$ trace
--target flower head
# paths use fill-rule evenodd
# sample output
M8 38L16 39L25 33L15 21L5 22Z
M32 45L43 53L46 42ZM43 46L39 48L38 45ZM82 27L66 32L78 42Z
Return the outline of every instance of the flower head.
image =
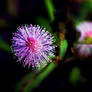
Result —
M48 57L53 56L54 56L53 52L55 51L55 45L53 45L54 40L51 34L44 29L46 28L40 28L40 26L36 25L38 26L28 25L30 26L27 25L23 26L19 28L18 27L18 31L14 33L13 37L12 41L13 39L12 49L13 47L13 52L15 52L15 54L18 58L18 61L22 62L23 60L23 64L24 66L28 65L29 68L32 64L33 69L40 69L38 68L46 66L48 62L51 62L50 58Z
M79 41L82 41L86 38L92 38L92 23L90 22L85 22L81 23L81 24L77 26L77 29L81 34Z
M81 35L78 41L79 43L77 46L77 47L79 50L80 54L87 57L88 56L92 55L92 22L84 22L80 24L77 28L78 30L81 34Z

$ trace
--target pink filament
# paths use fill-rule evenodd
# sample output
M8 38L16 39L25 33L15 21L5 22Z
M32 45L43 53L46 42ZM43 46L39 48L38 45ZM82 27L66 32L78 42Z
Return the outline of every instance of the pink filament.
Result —
M87 37L92 38L92 31L89 31L85 33L85 37Z
M41 48L41 46L39 42L33 38L30 38L28 37L26 42L26 46L29 47L30 50L35 53L39 52Z

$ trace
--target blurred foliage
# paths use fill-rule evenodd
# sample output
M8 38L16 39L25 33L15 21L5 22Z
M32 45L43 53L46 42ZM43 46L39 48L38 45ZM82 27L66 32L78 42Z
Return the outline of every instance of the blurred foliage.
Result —
M57 35L57 32L54 33L55 44L58 46L59 46L59 39Z
M80 70L76 67L74 67L71 71L69 77L70 84L71 82L73 85L77 85L77 84L79 80L80 74Z
M76 67L72 68L72 69L69 76L69 81L73 86L77 86L78 82L86 83L84 82L88 81L83 77L82 76L79 68L77 67Z
M48 20L43 17L40 16L35 19L35 20L37 24L44 27L44 29L45 27L47 31L51 32L52 30L52 29Z
M34 72L29 73L26 77L23 78L17 86L16 92L22 91L23 92L30 92L35 88L38 86L39 86L39 85L42 81L42 80L46 78L56 66L54 63L50 63L46 68L38 73L32 73ZM26 84L23 86L21 85Z
M68 46L67 40L62 40L60 43L60 59L62 60L64 56Z
M85 37L83 43L86 44L92 44L92 38L88 37Z
M11 48L6 42L1 39L3 38L0 38L0 49L6 51L11 52Z
M53 0L45 0L45 3L48 14L50 18L50 22L54 21L55 17L54 18L54 13L55 9L53 4L52 1Z
M88 3L91 10L92 8L92 0L88 0Z
M91 12L92 10L92 0L85 0L85 2L80 3L80 6L78 16L74 16L75 18L75 24L78 20L79 21L89 20L89 18L87 18L90 13L92 14Z
M16 92L20 92L18 91L22 90L22 88L26 86L30 81L30 80L33 76L34 72L32 72L24 76L18 84L16 84Z
M77 28L78 27L81 22L82 24L82 21L76 19L75 27Z

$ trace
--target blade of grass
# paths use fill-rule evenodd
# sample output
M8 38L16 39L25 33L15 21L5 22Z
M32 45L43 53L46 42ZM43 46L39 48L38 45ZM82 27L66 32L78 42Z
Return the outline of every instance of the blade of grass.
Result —
M42 80L46 78L49 73L50 75L50 72L57 66L53 63L50 63L46 69L37 76L36 76L34 80L29 83L23 90L23 92L30 92L42 82Z
M54 19L54 13L55 9L53 4L51 0L45 0L45 3L48 14L50 18L50 22L54 21L55 17Z
M64 40L60 42L60 56L61 60L62 60L64 56L68 46L67 40Z
M21 82L17 85L17 92L19 91L26 92L30 92L35 88L38 86L39 86L39 85L50 73L56 66L54 63L50 63L47 67L38 73L36 73L36 74L32 72L33 73L28 74L27 76L23 78ZM25 84L24 86L22 85Z

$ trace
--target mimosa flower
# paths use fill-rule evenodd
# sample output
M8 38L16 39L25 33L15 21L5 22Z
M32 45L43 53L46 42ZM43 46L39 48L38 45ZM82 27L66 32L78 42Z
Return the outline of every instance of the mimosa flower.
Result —
M28 65L29 68L32 64L33 69L39 69L40 67L44 67L50 62L51 62L50 58L48 57L53 56L54 56L55 46L56 45L53 45L54 40L51 34L44 29L46 28L40 28L40 26L36 25L38 26L29 25L31 26L26 25L24 26L23 26L19 28L18 27L18 31L14 33L13 37L12 41L13 39L12 49L13 47L13 52L15 52L15 54L18 58L18 61L23 62L24 67L25 66Z
M81 35L78 41L79 43L77 46L78 50L79 48L79 53L82 55L87 57L88 56L92 55L92 22L85 22L81 23L78 27L77 25L77 29L81 34Z

